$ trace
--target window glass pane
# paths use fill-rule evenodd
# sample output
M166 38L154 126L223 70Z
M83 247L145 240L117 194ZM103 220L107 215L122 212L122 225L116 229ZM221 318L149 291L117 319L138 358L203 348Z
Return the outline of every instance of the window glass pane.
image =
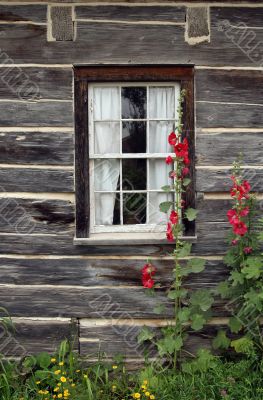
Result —
M118 190L119 183L120 169L120 164L119 160L103 159L101 160L95 160L94 165L94 176L95 190L104 191L113 191Z
M175 109L174 88L172 87L149 87L149 117L152 118L171 118L171 119L175 117Z
M172 121L150 121L149 124L149 149L150 153L167 153L171 152L171 147L168 142L168 136L174 129L174 122Z
M123 122L122 125L122 152L125 153L145 153L146 151L146 122Z
M94 129L95 141L94 139L95 148L94 150L96 154L115 153L120 153L120 126L118 122L94 122Z
M144 159L126 159L122 160L122 176L123 180L122 183L123 190L145 190L146 188L146 160Z
M146 213L147 195L143 193L129 193L131 194L124 193L123 196L123 224L141 224L146 223Z
M154 190L160 190L163 186L168 185L172 183L172 179L169 176L169 172L174 168L170 165L166 164L164 159L156 159L154 160L149 160L149 189Z
M116 120L120 119L119 91L119 87L94 87L94 102L93 106L94 112L94 120Z
M142 119L146 118L146 87L123 87L121 92L122 100L122 119Z
M120 197L118 193L95 193L95 225L120 225Z
M173 196L175 196L171 193L158 193L153 192L149 193L149 202L148 219L148 223L151 224L164 224L168 222L168 215L164 213L159 211L159 204L166 201L173 201Z

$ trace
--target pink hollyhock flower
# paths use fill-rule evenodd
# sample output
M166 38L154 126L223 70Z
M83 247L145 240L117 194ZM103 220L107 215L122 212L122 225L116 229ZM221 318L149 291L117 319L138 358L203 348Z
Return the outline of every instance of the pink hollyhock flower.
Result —
M232 209L227 212L227 216L230 224L234 225L235 224L239 223L239 220L236 210L235 210Z
M166 236L168 240L169 241L173 241L174 239L172 228L172 224L169 222L168 221L167 227Z
M171 132L168 137L168 143L172 146L174 146L177 142L177 137L175 133L176 132Z
M251 253L253 249L251 248L253 247L245 247L244 249L244 253L247 255Z
M165 164L169 164L168 165L173 163L173 159L170 155L168 157L167 155L165 162L167 163Z
M182 170L182 175L184 176L188 175L190 171L188 167L184 167Z
M178 215L179 214L175 211L171 211L170 218L169 218L172 224L174 224L174 225L178 223L178 218L179 220Z
M238 239L233 239L231 243L232 243L233 247L234 246L238 244Z
M246 233L248 229L245 223L241 221L238 221L240 222L234 224L233 227L233 232L237 235L244 236Z

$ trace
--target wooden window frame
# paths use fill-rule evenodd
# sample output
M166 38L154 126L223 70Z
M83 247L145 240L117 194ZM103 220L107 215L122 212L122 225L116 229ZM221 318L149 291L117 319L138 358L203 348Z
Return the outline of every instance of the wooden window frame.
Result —
M96 239L90 236L90 190L89 167L89 135L88 129L89 125L88 116L88 88L90 83L139 82L179 82L182 89L186 89L186 94L183 109L183 122L184 126L183 133L183 138L187 137L189 144L190 174L191 183L182 197L185 202L185 207L190 207L195 208L195 143L194 120L194 68L190 66L162 65L94 65L90 66L74 66L74 97L75 119L75 186L76 208L76 221L75 244L92 244L113 245L115 240L117 244L145 244L164 243L167 239L161 239L152 235L147 239L145 232L143 239L137 236L124 238L120 235L113 239L111 234ZM195 222L191 221L183 220L184 230L183 238L190 240L195 238Z

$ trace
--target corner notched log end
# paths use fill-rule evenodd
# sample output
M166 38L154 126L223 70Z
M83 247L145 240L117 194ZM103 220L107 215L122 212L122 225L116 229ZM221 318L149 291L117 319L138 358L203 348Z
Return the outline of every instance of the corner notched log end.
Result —
M74 27L73 8L72 6L50 6L48 14L48 28L47 41L74 41L75 37L74 33L75 31Z
M186 17L185 37L185 41L191 45L195 45L204 42L210 42L210 11L208 7L188 7Z

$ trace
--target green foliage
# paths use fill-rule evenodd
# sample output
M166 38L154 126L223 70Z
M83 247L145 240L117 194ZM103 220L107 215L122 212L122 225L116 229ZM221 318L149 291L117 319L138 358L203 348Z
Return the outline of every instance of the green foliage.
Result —
M217 332L217 336L213 339L213 347L216 349L227 349L229 346L231 342L231 340L226 336L226 332L224 330L220 330Z
M165 201L165 202L160 203L159 208L161 212L166 213L168 212L173 205L173 202L169 201Z
M192 208L189 208L185 211L185 215L188 220L191 221L195 220L197 215L198 211Z

